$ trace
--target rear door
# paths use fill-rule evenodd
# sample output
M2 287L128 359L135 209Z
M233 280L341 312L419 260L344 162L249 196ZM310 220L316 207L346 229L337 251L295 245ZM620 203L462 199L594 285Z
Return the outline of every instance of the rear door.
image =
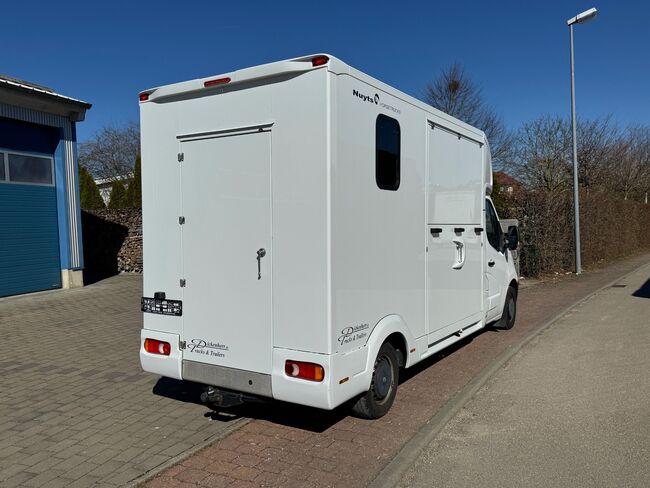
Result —
M181 198L182 215L185 219L182 230L183 277L186 281L183 296L183 333L186 344L184 359L262 373L270 373L272 358L271 193L270 183L271 143L270 131L182 141Z

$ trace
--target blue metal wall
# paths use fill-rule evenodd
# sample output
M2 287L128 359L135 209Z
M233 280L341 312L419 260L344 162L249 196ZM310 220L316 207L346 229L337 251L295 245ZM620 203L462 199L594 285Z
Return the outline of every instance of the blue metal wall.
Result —
M55 186L46 186L0 182L0 296L10 295L61 287L61 270L63 262L68 260L67 220L65 212L65 179L59 176L63 174L62 129L17 121L0 117L0 151L13 150L55 156Z

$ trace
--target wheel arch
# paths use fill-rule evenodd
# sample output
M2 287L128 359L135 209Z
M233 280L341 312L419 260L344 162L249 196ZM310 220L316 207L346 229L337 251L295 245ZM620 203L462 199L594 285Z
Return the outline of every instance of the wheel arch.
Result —
M367 354L364 383L367 389L370 387L375 360L380 348L385 342L389 342L398 351L399 367L405 367L409 365L409 350L411 344L414 344L414 340L410 333L408 327L402 317L396 314L392 314L382 318L375 326L372 331L367 342L368 354Z

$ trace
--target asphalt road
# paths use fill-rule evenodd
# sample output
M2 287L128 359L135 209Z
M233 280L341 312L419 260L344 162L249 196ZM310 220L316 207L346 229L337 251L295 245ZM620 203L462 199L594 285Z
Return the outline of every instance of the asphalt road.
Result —
M428 446L406 473L399 487L503 487L516 486L537 487L560 486L583 487L647 487L650 482L650 336L650 266L646 265L613 286L598 293L574 309L526 346L476 394Z

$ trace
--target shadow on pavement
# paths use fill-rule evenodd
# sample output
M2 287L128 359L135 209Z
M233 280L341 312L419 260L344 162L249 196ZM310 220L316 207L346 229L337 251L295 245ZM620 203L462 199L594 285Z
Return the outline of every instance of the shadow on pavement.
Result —
M152 392L156 395L187 403L191 403L204 406L208 411L203 415L217 421L228 422L242 417L265 420L274 423L315 432L323 432L344 418L349 414L349 408L342 406L332 411L327 411L278 401L270 399L262 399L258 402L245 403L241 405L225 408L204 404L200 398L204 385L196 383L161 377L155 385Z
M492 327L492 325L488 325L488 326L466 337L415 365L405 370L400 370L400 384L406 383L414 377L446 357L450 356L463 348L477 338L486 333L498 333L503 331L501 331Z
M191 403L201 405L210 411L210 407L201 401L200 396L204 389L204 385L187 381L182 381L170 378L161 377L154 386L152 392L156 395L187 403ZM228 422L237 419L239 415L233 415L227 412L207 411L203 416L210 417L214 420Z
M650 298L650 279L648 279L641 287L632 294L632 296L642 298Z
M209 410L203 415L213 420L227 422L240 418L250 418L317 433L324 432L351 414L351 404L354 400L347 402L331 411L324 410L268 399L262 399L258 402L248 402L232 407L222 408L205 404L199 399L205 385L161 377L153 388L153 394L175 400L204 406ZM400 371L400 384L405 383L444 358L453 354L481 335L487 333L496 333L501 332L489 326L461 340L453 345L408 369Z

